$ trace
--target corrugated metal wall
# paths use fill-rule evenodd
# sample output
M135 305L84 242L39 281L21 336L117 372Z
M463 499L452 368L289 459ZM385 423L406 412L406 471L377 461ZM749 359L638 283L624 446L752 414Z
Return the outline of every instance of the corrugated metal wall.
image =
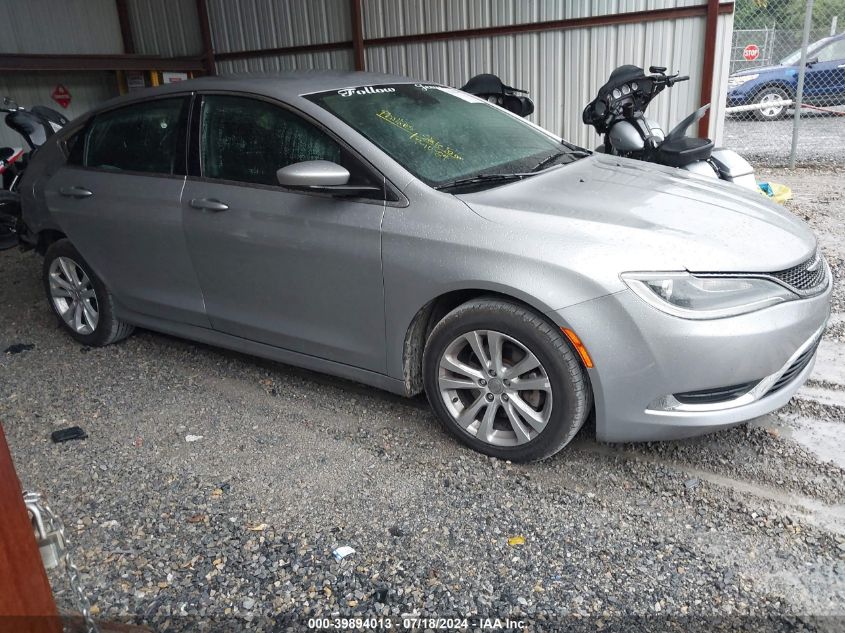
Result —
M322 69L343 70L354 70L353 53L349 50L332 51L256 58L237 60L217 61L217 67L219 74L231 74L248 72L253 73L267 73L300 70L318 70Z
M364 34L365 38L383 37L487 27L605 15L623 12L674 8L701 5L703 0L447 0L363 0Z
M27 0L18 2L10 2L0 10L0 53L66 54L111 54L122 53L122 44L115 0ZM84 112L94 105L117 94L117 88L113 73L102 72L26 73L0 73L0 97L9 96L24 106L39 104L51 106L72 118ZM58 84L65 86L72 96L70 105L65 111L51 100L51 94ZM21 146L24 139L0 122L0 146Z
M242 0L235 2L228 0L209 0L208 6L214 48L216 53L349 41L352 37L350 4L348 0ZM354 65L351 50L336 51L224 61L218 62L218 72L222 74L241 72L275 72L289 70L332 69L352 69Z
M593 130L581 122L581 113L614 68L622 64L663 65L691 76L691 80L664 92L650 107L649 115L667 128L690 113L699 104L704 45L705 17L697 17L626 25L597 27L559 31L366 48L366 64L368 70L410 75L459 87L474 74L492 71L509 84L529 91L537 106L530 120L579 144L594 147L600 140ZM364 0L364 38L386 37L601 15L612 13L701 5L700 0L528 0L460 0L448 3L431 2Z
M19 1L7 0L0 8L0 53L24 53L43 54L52 53L113 54L122 52L122 43L115 0L29 0Z
M649 114L667 128L691 112L699 103L704 44L705 17L697 17L635 24L366 48L366 69L406 75L460 87L474 73L495 72L507 83L529 90L537 106L531 120L581 145L594 146L599 140L580 120L581 111L616 66L630 62L641 66L664 65L691 76L691 81L664 92L650 108ZM707 0L362 0L364 38L374 38L518 24L616 13L702 5ZM350 0L207 0L214 51L218 53L348 41L352 39ZM123 51L115 0L29 0L18 3L0 19L0 52L119 53ZM193 56L201 54L202 41L195 0L127 0L136 53L167 56ZM55 83L64 83L74 95L70 115L117 93L112 73L33 74L22 80L22 73L0 78L0 89L24 103L47 103ZM269 72L304 69L353 69L353 51L344 50L217 61L218 73ZM724 94L733 16L722 15L719 20L713 95ZM719 141L722 124L722 103L714 103L710 135ZM0 144L10 138L4 128L0 130Z
M365 54L366 70L406 75L459 87L473 75L488 71L500 75L506 83L529 90L537 105L531 120L581 145L595 146L600 140L580 119L581 112L615 67L623 64L664 65L691 76L691 80L664 92L652 105L648 113L667 128L690 113L699 105L704 45L705 17L697 17L637 24L422 43L367 47ZM638 11L702 5L707 0L362 0L363 30L365 39L529 23ZM208 0L215 53L344 41L351 39L349 0ZM340 51L234 60L218 62L219 73L264 72L300 69L353 69L352 52ZM719 46L729 46L731 16L719 16ZM710 133L718 140L721 135L721 104L715 104ZM713 95L724 78L719 63ZM717 60L726 58L717 48Z
M136 53L169 57L194 56L201 54L202 45L197 8L195 0L128 0L127 5Z

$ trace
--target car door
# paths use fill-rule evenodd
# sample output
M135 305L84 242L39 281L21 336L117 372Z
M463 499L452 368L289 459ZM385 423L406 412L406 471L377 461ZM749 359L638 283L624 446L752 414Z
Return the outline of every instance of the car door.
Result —
M123 309L160 318L208 327L201 290L188 251L182 224L180 197L185 178L187 121L191 96L171 96L120 107L97 114L85 128L69 139L69 160L45 184L45 198L51 213L70 240L110 289Z
M192 127L192 168L182 198L189 247L202 287L212 327L231 335L378 372L385 371L383 292L380 227L385 206L383 192L371 199L341 198L284 189L277 184L276 170L289 164L320 159L343 163L357 178L372 179L373 175L326 132L280 104L257 98L227 94L208 94L195 106Z
M823 105L837 105L845 102L845 38L841 38L828 44L812 55L814 59L807 65L805 77L805 93L811 102Z

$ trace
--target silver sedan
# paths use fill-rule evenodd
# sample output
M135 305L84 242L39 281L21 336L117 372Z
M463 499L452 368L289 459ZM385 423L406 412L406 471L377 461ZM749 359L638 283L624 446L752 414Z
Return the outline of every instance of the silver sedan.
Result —
M85 345L105 345L122 339L138 326L323 371L409 396L425 391L437 417L453 435L479 451L505 459L528 460L549 457L569 442L593 412L600 441L657 440L687 436L736 424L784 405L809 375L829 310L832 277L808 226L762 196L682 171L588 152L485 101L444 86L385 75L310 73L281 76L201 79L126 95L71 123L36 153L22 182L25 241L44 255L43 281L50 305L69 334Z

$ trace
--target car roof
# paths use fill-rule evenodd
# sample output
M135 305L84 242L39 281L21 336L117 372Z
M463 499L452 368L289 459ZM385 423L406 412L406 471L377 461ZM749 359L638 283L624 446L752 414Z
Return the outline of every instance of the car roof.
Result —
M379 73L347 71L297 71L277 73L244 73L205 77L134 91L126 95L109 100L94 111L99 111L121 105L169 94L196 91L228 91L241 92L277 98L287 102L294 102L307 94L326 91L388 83L414 83L420 81L405 76Z
M808 45L808 51L815 50L821 47L838 40L845 39L845 33L841 34L835 35L825 37L813 42Z

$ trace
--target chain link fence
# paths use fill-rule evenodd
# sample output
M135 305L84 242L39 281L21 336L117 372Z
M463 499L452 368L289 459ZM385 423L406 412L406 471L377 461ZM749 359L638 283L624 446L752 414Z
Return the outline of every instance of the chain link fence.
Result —
M728 83L724 144L754 162L776 165L845 163L845 0L737 0L735 6L734 31L730 57L730 77Z

